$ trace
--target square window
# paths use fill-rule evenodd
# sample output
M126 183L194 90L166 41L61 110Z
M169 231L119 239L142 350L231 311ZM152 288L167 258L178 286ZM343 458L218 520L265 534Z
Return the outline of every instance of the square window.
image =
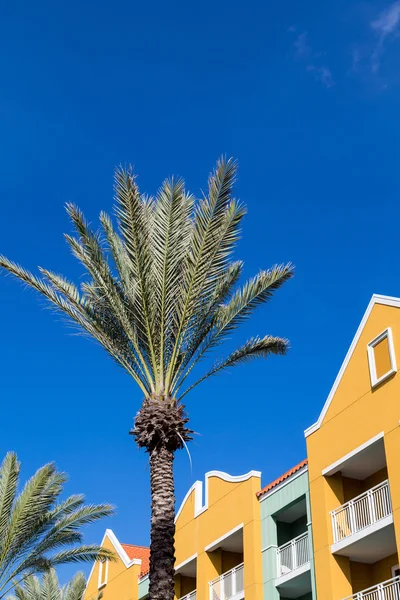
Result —
M99 563L99 571L98 586L99 590L102 587L106 585L108 577L108 562L109 561L105 560Z
M391 328L388 328L384 331L368 344L368 356L371 382L372 388L385 380L397 371L393 340Z

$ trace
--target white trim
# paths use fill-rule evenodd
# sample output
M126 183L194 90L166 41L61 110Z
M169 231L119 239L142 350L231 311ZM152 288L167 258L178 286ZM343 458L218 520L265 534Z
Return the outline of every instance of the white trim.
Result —
M371 525L362 529L356 533L352 535L345 538L339 542L335 543L331 545L331 549L332 555L343 549L372 534L381 529L393 524L393 514L391 514L386 517L377 521Z
M220 543L238 531L243 529L244 525L244 523L242 523L237 526L233 528L229 531L215 540L204 548L205 552L210 552L218 548Z
M397 372L397 368L394 347L392 331L390 327L387 327L382 333L375 337L372 341L368 343L367 347L371 384L373 388L377 386L388 378L393 374ZM374 349L384 338L388 340L389 355L391 367L387 373L378 378L377 377L376 373L375 354Z
M229 598L231 599L229 600L243 600L244 598L244 590L240 592Z
M259 497L260 503L281 489L286 485L290 483L303 474L308 471L308 466L307 464L304 466L295 473L291 475L281 482L275 486L270 490L269 490Z
M205 478L207 479L211 477L217 477L227 482L236 483L243 482L253 477L261 477L261 472L259 471L252 470L245 474L236 476L229 475L228 473L216 470L206 472Z
M201 510L202 506L202 502L203 484L201 481L196 481L189 489L184 498L176 514L175 519L175 524L179 517L181 512L192 492L194 491L194 513L196 517Z
M206 473L205 476L205 480L204 505L202 504L203 484L201 481L197 481L190 487L181 504L176 514L175 523L176 523L184 507L192 492L194 492L194 518L196 518L208 509L208 502L209 480L210 477L216 477L230 483L241 483L253 477L261 478L261 472L252 470L243 475L233 476L221 471L214 470Z
M120 543L111 529L107 529L104 538L106 535L114 547L117 553L123 562L127 569L133 565L141 565L142 563L141 559L130 559Z
M149 574L144 575L143 577L139 578L139 583L141 583L145 581L149 578Z
M322 476L330 476L340 471L340 468L344 463L364 450L384 437L384 432L381 432L375 436L359 446L327 467L322 470Z
M115 550L122 561L125 567L128 568L134 565L141 565L142 563L141 559L134 559L130 560L128 556L113 532L111 529L106 529L100 545L103 546L106 538L108 538L112 544ZM95 567L98 561L95 561L90 572L85 589L85 593L92 576Z
M270 544L269 546L262 548L261 552L263 552L267 551L271 549L276 549L278 548L277 544Z
M275 579L275 587L278 587L284 584L298 576L310 570L310 562L308 562L296 569L291 571L285 575Z
M307 437L319 429L329 408L334 395L339 385L359 339L369 316L375 304L378 304L400 308L400 298L374 294L371 299L366 310L344 360L327 399L317 421L305 430L305 437Z
M180 569L194 560L197 559L198 554L196 552L195 554L180 563L174 569L176 574L179 570Z
M98 582L98 588L99 590L105 586L107 584L108 580L108 573L109 561L107 560L102 560L104 561L100 561L99 565ZM105 567L105 575L103 580L103 570Z

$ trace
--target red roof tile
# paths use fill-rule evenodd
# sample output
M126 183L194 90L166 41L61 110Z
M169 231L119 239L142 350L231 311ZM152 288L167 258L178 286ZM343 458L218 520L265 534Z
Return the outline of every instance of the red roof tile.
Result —
M146 547L133 545L129 544L120 544L123 548L128 556L130 560L135 559L141 559L142 562L141 567L140 577L144 576L149 573L150 555L150 548Z
M308 460L304 458L304 460L292 468L272 482L263 488L255 495L259 498L267 492L272 489L276 486L290 477L301 469L308 464Z

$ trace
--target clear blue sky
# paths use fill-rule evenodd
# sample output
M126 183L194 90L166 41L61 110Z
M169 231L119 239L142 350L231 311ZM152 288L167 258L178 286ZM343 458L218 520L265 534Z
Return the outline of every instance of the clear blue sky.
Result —
M316 420L372 292L400 296L399 249L399 191L400 3L349 1L268 3L260 1L146 2L111 1L19 2L2 4L0 26L1 252L33 269L39 264L78 279L82 272L68 251L62 233L71 230L62 205L68 200L77 203L94 223L101 208L111 211L113 166L132 161L143 190L154 192L165 175L180 174L194 192L205 186L207 175L221 153L237 157L241 166L237 193L249 208L237 256L245 260L247 276L276 262L293 260L297 274L236 338L268 333L289 337L293 346L288 357L250 364L199 387L187 401L194 429L201 434L191 446L193 473L184 452L175 461L178 505L190 484L210 469L220 469L236 475L259 468L266 483L306 456L303 430ZM105 527L110 525L122 542L148 543L149 492L147 460L127 434L142 398L134 384L94 343L72 335L60 319L44 308L44 303L13 280L0 277L2 326L0 352L2 415L0 426L1 451L16 450L27 474L51 459L70 474L69 492L84 492L90 501L109 501L118 506L118 516L88 530L87 541L99 540Z

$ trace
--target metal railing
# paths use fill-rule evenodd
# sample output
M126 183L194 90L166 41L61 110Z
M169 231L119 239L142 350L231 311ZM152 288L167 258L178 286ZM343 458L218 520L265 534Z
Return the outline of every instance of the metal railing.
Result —
M336 543L354 534L388 516L392 513L392 510L389 485L388 481L384 481L331 512L332 523L334 542Z
M209 582L210 590L210 600L228 600L232 598L236 595L244 591L244 565L242 563L231 570L214 579L213 581Z
M310 562L308 532L300 535L283 545L277 548L277 577L280 577L289 573Z
M400 600L400 577L396 577L379 584L354 594L344 599L345 600Z
M180 598L179 600L196 600L196 589L188 594Z

